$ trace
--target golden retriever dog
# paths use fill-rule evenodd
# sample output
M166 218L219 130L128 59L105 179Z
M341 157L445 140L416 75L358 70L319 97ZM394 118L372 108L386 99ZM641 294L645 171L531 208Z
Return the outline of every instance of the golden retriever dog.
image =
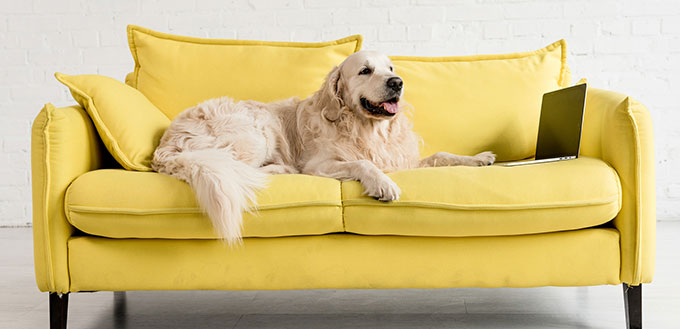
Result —
M484 152L470 157L441 152L420 160L418 147L420 139L412 130L412 124L401 110L400 101L404 87L402 79L394 72L392 64L387 56L372 51L361 51L350 56L328 74L324 83L316 93L303 101L295 98L269 103L253 101L234 101L227 97L212 99L185 110L175 118L161 139L152 161L152 169L187 182L195 191L197 201L210 218L217 234L231 244L241 242L242 214L256 205L256 192L265 186L267 174L300 173L344 180L358 180L365 189L365 194L385 202L398 200L401 190L385 173L410 168L440 166L482 166L492 164L496 158L492 152Z

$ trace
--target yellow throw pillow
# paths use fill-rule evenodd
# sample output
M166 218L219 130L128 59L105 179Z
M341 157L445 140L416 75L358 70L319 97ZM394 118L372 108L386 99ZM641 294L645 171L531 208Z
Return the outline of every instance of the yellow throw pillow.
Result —
M440 150L458 154L471 155L488 150L496 152L499 161L523 159L534 156L542 96L546 92L570 85L570 74L566 62L566 42L561 40L536 51L510 54L451 57L421 57L391 56L396 71L404 80L405 90L403 99L413 107L414 128L424 140L423 157Z
M154 150L157 146L162 135L169 125L171 121L139 91L119 81L108 77L97 75L81 75L71 76L56 72L55 77L69 88L75 100L86 109L106 147L113 156L126 170L151 171L150 164Z
M336 65L361 48L362 36L356 35L329 42L309 43L208 39L170 35L135 26L128 26L129 45L135 61L135 70L126 79L126 83L138 89L153 103L171 119L183 110L204 100L221 96L229 96L239 100L251 99L266 102L297 96L303 98L309 96L320 87L326 74Z

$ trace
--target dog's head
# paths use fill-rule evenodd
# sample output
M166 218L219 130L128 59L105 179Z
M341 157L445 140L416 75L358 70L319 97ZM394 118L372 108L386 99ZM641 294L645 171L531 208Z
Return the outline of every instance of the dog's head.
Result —
M361 51L351 55L329 73L323 91L329 94L338 106L324 108L324 118L334 122L341 114L342 110L350 110L362 117L372 120L386 120L395 116L399 111L399 101L403 91L403 80L394 73L393 65L388 57L377 52L369 51Z

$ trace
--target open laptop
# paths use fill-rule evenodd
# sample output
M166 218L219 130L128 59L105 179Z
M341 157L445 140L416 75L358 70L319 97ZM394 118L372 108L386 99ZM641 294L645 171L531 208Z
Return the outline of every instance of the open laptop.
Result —
M550 162L573 159L577 158L579 154L582 126L587 87L585 83L544 94L542 101L535 160L501 163L502 166L514 166Z

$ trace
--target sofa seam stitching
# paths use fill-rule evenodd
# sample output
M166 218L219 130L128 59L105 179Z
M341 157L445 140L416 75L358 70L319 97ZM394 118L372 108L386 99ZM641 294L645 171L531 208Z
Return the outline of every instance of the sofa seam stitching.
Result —
M358 41L359 38L364 38L359 34L353 34L346 37L328 41L314 42L280 41L248 40L234 39L221 39L194 37L171 34L133 25L130 30L140 32L158 39L180 42L205 45L226 46L267 46L289 48L322 48L347 44Z
M52 118L50 106L52 104L46 104L45 109L46 119L43 125L41 136L43 140L44 150L44 159L43 164L44 176L43 180L44 184L43 189L44 200L43 207L43 231L47 244L45 247L45 256L50 268L47 271L49 277L48 288L51 288L56 291L56 282L54 274L54 269L51 248L51 242L49 228L48 212L49 200L49 195L48 191L50 182L49 175L49 166L50 148L48 144L49 138L49 128Z
M559 75L559 79L558 84L561 86L565 86L568 84L565 80L566 73L567 67L567 56L566 41L563 39L559 41L561 49L561 56L560 61L561 63Z
M131 27L128 31L128 43L135 62L135 66L133 71L134 73L134 88L138 90L139 80L139 70L141 67L139 60L137 50L138 52L138 49L135 42L134 35L134 29L135 28Z
M345 201L343 195L343 182L341 181L339 182L340 192L340 196L341 212L341 216L343 232L347 232L346 228L345 217Z
M109 207L102 207L70 204L65 206L70 211L76 213L83 213L96 214L111 213L137 215L146 215L184 213L182 214L203 213L198 207L194 208L168 208L169 210L155 208L157 209L141 209L131 208ZM269 207L263 208L258 208L258 211L278 210L292 208L317 207L335 207L342 204L334 201L322 201L323 203L302 204L276 205ZM124 211L115 211L119 209L124 209Z
M633 145L635 149L634 156L634 171L635 177L634 181L636 186L635 189L636 193L635 200L636 211L635 209L637 231L635 237L635 258L633 278L633 283L638 283L642 281L641 250L641 229L641 182L640 167L641 163L640 156L641 158L639 132L637 123L631 110L631 98L626 96L626 113L633 127L634 138L634 143Z
M345 207L350 206L391 207L399 207L403 206L432 208L449 209L460 209L483 210L526 210L539 209L562 208L567 208L584 207L605 205L614 201L616 201L618 205L619 194L591 202L574 203L570 204L564 203L542 206L543 207L533 206L514 207L507 205L502 205L498 207L479 207L475 206L453 205L442 203L415 201L402 201L398 203L388 204L379 204L356 199L354 200L343 200L343 204ZM349 205L346 201L349 201Z
M545 54L550 52L561 46L563 40L559 40L542 48L530 51L511 53L491 54L473 55L451 56L435 56L431 57L423 56L401 56L403 55L388 56L394 61L421 62L427 63L450 62L475 62L479 61L524 59L532 56ZM561 57L564 52L561 52Z

